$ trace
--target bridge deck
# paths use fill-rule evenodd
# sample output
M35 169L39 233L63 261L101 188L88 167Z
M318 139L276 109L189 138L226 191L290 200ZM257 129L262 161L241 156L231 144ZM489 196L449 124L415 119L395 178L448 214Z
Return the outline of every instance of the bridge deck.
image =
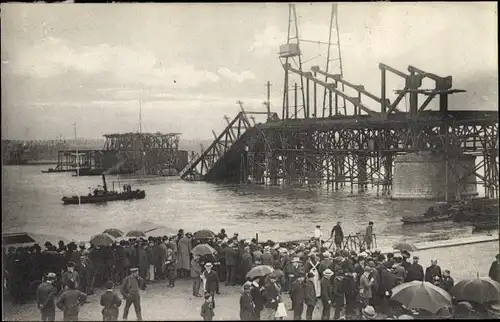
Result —
M401 112L399 113L391 114L387 120L383 120L377 117L366 115L344 116L336 116L329 118L299 119L294 119L270 121L262 124L258 124L258 128L265 129L290 128L306 128L318 130L323 129L352 129L375 128L407 128L410 121L407 113ZM498 111L449 111L444 114L437 111L424 111L419 113L418 118L414 119L417 123L423 123L438 126L446 122L459 125L468 125L472 126L489 125L498 123Z

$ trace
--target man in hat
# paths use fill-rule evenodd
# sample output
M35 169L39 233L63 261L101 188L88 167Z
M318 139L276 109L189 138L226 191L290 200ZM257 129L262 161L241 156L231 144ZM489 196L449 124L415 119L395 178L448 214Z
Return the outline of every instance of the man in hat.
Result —
M443 289L449 293L450 293L454 285L454 280L450 275L450 270L447 270L447 269L443 271L442 281L441 279L439 286Z
M108 280L105 284L106 292L102 294L100 300L100 304L104 307L102 310L103 321L117 321L119 313L119 309L118 309L121 305L122 301L119 297L113 290L113 282Z
M333 281L331 280L334 273L330 269L326 269L323 273L323 277L321 281L321 299L323 307L321 318L323 320L330 320L330 309L332 304L334 300L333 287Z
M50 272L46 276L44 281L38 287L36 292L38 308L40 309L42 321L55 321L55 298L57 294L57 290L54 284L56 277L55 273Z
M281 289L277 282L277 278L272 272L269 276L269 281L264 287L262 294L264 302L264 307L261 314L261 320L274 320L278 306L279 302L282 300L280 295Z
M364 307L368 306L372 298L372 287L375 282L375 280L372 275L373 269L373 268L368 265L365 268L363 273L360 278L359 289L360 299L361 305L360 309L361 311Z
M253 300L251 295L252 283L248 281L243 285L243 293L240 297L240 320L245 321L252 321L256 319L255 310L255 304Z
M193 279L193 296L198 297L202 297L202 296L199 292L201 284L201 280L202 268L200 264L200 257L198 254L194 254L190 264L191 276Z
M376 319L378 314L377 313L373 307L374 306L367 306L362 310L363 320L372 320Z
M292 304L292 309L294 313L294 320L301 320L304 306L305 299L304 276L303 274L299 274L294 282L293 281L292 287L290 292L290 296Z
M61 280L61 284L62 288L61 292L71 283L73 284L76 289L78 289L79 283L79 276L78 272L75 271L75 264L72 260L67 263L67 269L62 275Z
M213 306L215 309L215 299L214 299L216 291L219 289L219 280L218 276L216 272L212 270L213 266L213 264L209 262L208 262L204 265L205 269L206 270L202 273L201 278L203 282L204 293L210 295L212 300Z
M337 222L337 226L336 224L332 229L331 234L331 238L334 237L334 242L336 246L337 251L338 250L342 248L342 244L344 237L343 231L341 227L341 222Z
M241 259L241 266L242 270L241 272L243 281L245 279L247 274L251 269L253 264L253 260L252 256L250 252L250 248L249 246L245 246L244 248L244 252Z
M165 264L165 268L167 276L169 283L169 287L173 287L175 286L176 268L176 259L174 255L173 250L169 248L167 248L167 252Z
M435 283L436 280L441 280L442 276L441 268L437 264L437 260L433 259L430 266L426 268L425 275L425 279L426 281L431 283Z
M374 225L372 221L369 221L369 223L365 231L364 240L364 241L366 245L366 249L370 250L373 243L373 225Z
M228 285L235 285L236 279L236 265L238 261L238 250L235 244L231 242L230 244L226 246L223 250L224 258L225 256L226 270L226 279L225 284Z
M273 257L271 253L271 247L268 245L264 247L264 252L262 256L262 265L273 266Z
M76 289L75 283L71 280L66 283L66 289L58 298L56 302L56 306L63 311L63 321L78 321L79 308L86 302L87 298L86 294Z
M415 280L419 281L423 281L424 279L424 274L423 267L418 263L419 259L419 257L417 256L413 256L413 262L409 267L407 271L407 278L406 282L410 282Z
M307 279L304 284L304 289L305 301L304 301L307 307L306 312L306 320L312 320L312 317L313 313L317 300L316 292L315 287L315 274L314 274L310 272L308 273L307 274Z
M340 315L345 304L345 296L346 290L344 277L344 273L342 269L340 269L335 271L335 276L333 279L333 295L334 299L333 302L335 306L334 319L336 320L340 318Z
M133 304L136 314L138 321L142 320L140 300L140 289L145 290L146 286L145 282L139 275L138 268L135 267L130 269L131 274L124 279L121 287L120 291L123 297L126 301L124 310L123 315L123 320L127 319L130 306Z
M305 270L303 265L298 256L294 256L291 263L289 263L285 269L285 277L287 281L287 290L291 290L291 286L298 276L302 274L302 275L305 274Z
M91 281L93 274L93 268L90 264L87 256L80 256L80 260L78 265L77 267L79 279L79 290L86 294L90 294L93 293L90 289Z
M183 235L180 239L178 243L178 250L177 267L179 271L179 275L182 279L188 277L190 270L190 261L191 245L192 247L191 239L187 235Z

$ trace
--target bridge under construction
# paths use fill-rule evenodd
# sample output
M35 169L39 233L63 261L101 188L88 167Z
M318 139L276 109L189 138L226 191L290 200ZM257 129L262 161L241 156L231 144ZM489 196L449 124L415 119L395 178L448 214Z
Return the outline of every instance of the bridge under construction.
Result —
M371 186L380 194L403 198L422 198L453 199L477 194L477 186L483 185L485 197L498 198L498 111L454 111L449 109L449 96L466 90L454 89L451 75L443 77L410 65L405 72L380 63L380 97L368 91L361 85L354 84L344 79L338 37L337 6L333 4L332 9L326 66L321 69L317 64L306 69L302 56L295 5L289 5L288 43L280 47L280 58L284 71L284 87L281 115L271 113L268 89L267 113L267 123L255 123L252 116L256 112L246 112L240 102L241 110L232 121L226 117L227 125L216 137L210 146L191 159L180 175L182 179L275 185L324 185L335 190L348 189L361 192ZM396 91L397 97L392 101L387 98L387 79L390 75L405 81L404 88ZM424 80L431 80L436 86L431 89L421 88ZM438 100L438 110L430 110L429 105L434 99ZM331 61L339 61L336 71ZM408 97L409 106L401 107ZM337 43L332 40L336 31Z

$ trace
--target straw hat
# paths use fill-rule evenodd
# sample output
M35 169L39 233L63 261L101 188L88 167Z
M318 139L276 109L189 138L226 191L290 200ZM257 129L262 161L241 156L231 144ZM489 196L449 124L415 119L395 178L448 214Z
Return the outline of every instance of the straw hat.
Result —
M323 273L324 276L333 276L334 274L330 269L326 269Z
M399 315L398 320L411 320L415 319L411 316L406 314L404 314L400 316Z
M212 268L213 267L212 263L208 262L203 266L206 268Z
M363 316L368 319L375 319L377 316L378 315L375 310L372 306L366 306L362 311Z

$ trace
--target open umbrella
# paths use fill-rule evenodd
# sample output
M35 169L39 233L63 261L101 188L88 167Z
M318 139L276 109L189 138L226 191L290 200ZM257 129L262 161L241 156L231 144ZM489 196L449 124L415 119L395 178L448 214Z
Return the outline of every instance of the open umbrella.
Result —
M216 235L212 231L208 230L201 230L196 232L195 232L193 236L194 239L205 239L214 238Z
M145 237L146 235L143 231L137 230L133 230L129 231L126 235L128 237Z
M254 279L255 278L264 276L269 274L273 272L275 270L270 266L264 265L260 265L253 268L247 273L246 278Z
M471 279L467 279L459 281L458 283L454 285L450 292L458 301L471 301L482 304L490 302L497 301L500 297L500 284L488 277L484 278L480 278L478 273L477 278Z
M116 240L113 236L107 233L103 233L93 236L90 240L90 244L92 244L96 246L108 246L115 242Z
M216 254L216 250L214 248L207 244L200 244L196 246L191 250L192 255L193 254L202 256L207 255L211 255Z
M418 249L416 246L410 243L404 242L399 242L393 245L393 249L403 251L409 251L407 252L413 251L417 251Z
M116 238L120 237L124 235L124 232L116 228L109 228L111 229L107 229L102 233L107 233L115 237Z
M394 300L404 305L410 309L422 309L434 314L444 307L452 307L452 296L442 289L428 282L412 281L413 282L404 283L397 286L392 289L392 293L391 300Z

